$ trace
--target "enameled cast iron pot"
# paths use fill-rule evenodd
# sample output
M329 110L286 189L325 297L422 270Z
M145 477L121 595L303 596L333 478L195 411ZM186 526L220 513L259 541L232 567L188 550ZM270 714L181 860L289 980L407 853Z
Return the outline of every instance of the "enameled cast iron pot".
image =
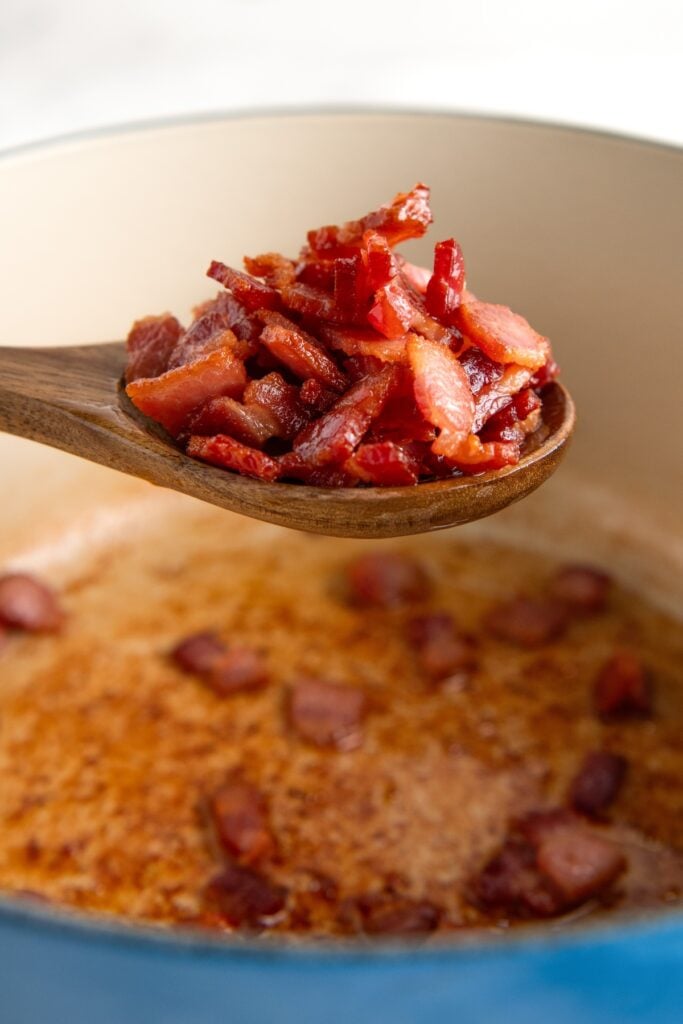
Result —
M682 419L678 278L682 248L683 160L676 150L595 133L479 117L393 113L321 114L206 119L75 139L7 154L0 164L0 278L3 294L0 345L73 344L122 338L135 316L167 309L182 313L214 291L200 273L212 256L237 263L243 253L273 248L296 252L305 228L363 212L421 178L432 185L437 236L457 235L468 257L470 279L479 295L512 305L552 339L580 414L573 450L557 476L538 493L485 525L466 529L609 565L623 581L671 607L681 607L680 446ZM678 912L579 924L561 933L548 928L439 948L399 947L292 948L166 934L69 916L51 908L0 901L0 1020L5 1024L371 1024L440 1024L447 1021L518 1024L618 1024L679 1021L683 1012L683 915ZM156 500L152 487L25 441L2 436L0 440L0 565L68 561L83 536L103 533L124 504ZM427 259L428 245L414 244L411 257Z

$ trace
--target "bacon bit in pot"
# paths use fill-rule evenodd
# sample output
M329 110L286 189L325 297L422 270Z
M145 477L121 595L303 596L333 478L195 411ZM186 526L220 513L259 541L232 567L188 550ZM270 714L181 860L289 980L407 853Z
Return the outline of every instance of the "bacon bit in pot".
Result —
M436 682L461 673L470 673L476 666L473 641L458 630L452 616L446 613L414 617L408 623L408 637L417 654L421 667L429 677Z
M498 639L523 647L536 647L552 642L562 634L567 624L566 613L563 607L557 602L550 600L539 600L523 597L518 597L493 607L485 618L486 628Z
M225 867L206 887L205 894L210 904L214 905L229 923L235 927L257 928L269 926L285 907L288 893L286 888L274 883L261 873L251 868L233 864Z
M581 615L592 615L605 609L611 586L611 579L607 574L588 566L578 565L568 565L561 568L550 582L548 590L552 597L562 602L574 613Z
M224 396L209 401L195 414L188 420L187 429L191 435L212 436L223 434L230 436L251 447L260 448L272 437L278 434L280 428L278 420L261 405L243 404L231 398Z
M126 343L128 357L125 375L126 384L139 378L156 377L167 369L172 354L183 330L178 320L167 312L159 316L149 316L136 321L129 332Z
M59 630L63 624L65 617L54 591L45 584L31 575L19 573L8 573L0 577L0 632L3 625L10 628L31 632L54 632Z
M291 725L302 738L318 746L334 746L343 750L349 750L358 746L361 740L360 731L365 710L366 701L363 692L356 688L315 679L302 679L292 687L289 702L289 717Z
M483 909L503 911L513 917L550 917L562 912L564 905L559 896L537 870L535 850L531 844L518 837L513 836L507 840L500 851L485 867L473 882L473 901Z
M612 656L601 669L595 682L594 691L594 698L596 710L603 719L629 717L646 717L652 714L651 686L648 675L640 659L633 652L621 651Z
M221 696L227 696L240 691L260 689L267 684L269 677L267 665L263 656L260 652L251 648L241 647L233 647L213 663L205 677L207 684L217 693Z
M586 755L580 769L571 784L569 794L569 801L574 810L590 817L600 818L617 797L625 777L627 768L627 761L623 756L604 751L595 751Z
M397 552L386 552L376 551L358 557L347 566L346 575L351 603L360 606L372 606L382 608L395 608L422 601L429 595L429 583L423 567L411 557Z
M245 475L271 482L276 480L282 473L276 460L257 450L246 446L226 435L219 435L208 438L194 435L189 438L187 449L189 455L207 462L230 469Z
M441 910L428 900L414 900L391 894L378 894L369 897L361 898L357 901L362 923L362 930L369 935L398 935L411 936L431 933L437 928L441 917Z
M226 646L213 632L202 632L187 637L174 647L171 652L171 656L176 663L183 671L199 675L204 675L210 671L214 663L220 659L228 651Z
M213 825L218 839L229 856L234 857L242 864L250 865L269 857L276 847L268 825L266 804L262 794L254 787L238 779L228 781L213 794L208 802Z
M128 385L126 391L133 404L142 412L163 425L175 437L183 430L191 413L211 398L221 395L240 397L246 384L246 372L243 364L228 348L222 347L191 363L165 373L158 377L139 379Z
M537 861L540 872L558 889L568 906L580 904L589 898L598 895L611 885L624 870L626 863L623 853L614 844L579 827L567 828L551 834L540 843L537 850Z

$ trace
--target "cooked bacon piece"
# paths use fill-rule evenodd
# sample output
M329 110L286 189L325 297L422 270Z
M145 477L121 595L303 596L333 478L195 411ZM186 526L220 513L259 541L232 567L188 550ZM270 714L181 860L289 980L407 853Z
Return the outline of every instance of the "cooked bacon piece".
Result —
M333 295L317 287L299 281L295 284L282 288L281 295L283 303L288 309L300 314L305 317L311 317L323 320L338 321L344 319L340 315Z
M327 411L334 403L339 398L338 393L327 388L318 380L311 378L304 381L300 388L299 395L301 401L304 406L319 414Z
M361 255L367 286L366 300L372 292L388 283L398 273L399 261L392 252L384 236L374 231L366 231L363 236Z
M268 667L262 654L253 648L243 647L231 647L211 665L204 678L209 687L220 696L229 696L237 692L257 690L263 688L269 680Z
M407 239L422 237L432 220L429 204L429 188L418 182L410 192L396 195L391 204L385 205L357 220L350 221L340 226L331 225L309 231L307 235L309 246L315 255L329 258L352 255L361 245L366 231L371 230L383 236L392 247Z
M387 338L393 340L400 338L410 329L433 341L449 345L454 333L428 314L421 297L404 283L400 277L395 277L389 283L375 291L373 304L367 314L367 322L381 334Z
M555 380L559 374L560 370L558 365L550 355L545 364L535 372L530 382L531 387L540 389L544 387L549 383Z
M527 389L532 372L527 368L513 364L506 366L500 378L483 387L475 400L475 410L473 426L473 433L478 433L490 418L510 405L513 397L517 395L522 389Z
M380 413L393 389L397 386L398 376L395 368L387 365L379 374L362 379L353 385L325 414L305 428L294 440L294 453L312 466L321 467L331 463L340 464L347 460L362 440L371 423Z
M532 845L520 837L514 835L507 840L498 854L494 856L475 879L472 887L474 902L484 910L497 910L513 917L549 917L561 913L565 908L565 902L538 870L536 862L536 853Z
M470 389L475 397L487 386L499 380L503 375L505 368L502 364L491 359L480 349L475 346L471 346L460 356L460 362L467 375Z
M448 325L455 324L455 315L460 303L465 280L465 265L461 247L453 238L436 244L434 256L434 272L427 285L425 301L428 312L444 324Z
M408 555L397 552L377 550L357 557L347 566L346 575L350 599L354 605L387 608L395 608L422 601L428 596L430 588L426 574L421 564Z
M295 324L278 314L264 312L262 316L266 323L260 339L262 344L281 362L303 380L314 378L336 391L342 391L347 383L344 376L335 364L314 339Z
M303 396L295 386L287 383L279 373L273 371L262 378L250 382L245 389L244 396L245 404L262 406L278 423L277 436L287 439L294 437L305 425L310 417L305 407ZM307 382L301 388L302 393ZM320 387L319 382L314 383Z
M358 477L351 474L342 466L332 464L324 466L311 465L294 452L289 452L279 457L280 472L281 478L298 480L312 487L353 487L359 483Z
M262 329L260 321L249 314L245 308L230 292L222 290L212 299L204 302L193 309L194 317L193 326L208 315L213 314L221 318L222 324L233 332L239 341L248 343L250 348L257 339ZM183 341L182 337L179 344L181 348Z
M459 324L464 334L492 359L505 364L514 363L536 371L546 363L550 352L548 340L533 330L526 320L507 307L466 298L459 307Z
M215 633L206 631L188 636L176 645L170 652L172 658L180 668L189 673L200 675L205 675L210 671L214 663L220 659L227 651L227 647Z
M490 417L479 433L482 442L513 442L519 444L530 431L536 428L539 417L538 412L542 403L533 390L527 388L511 398L507 399L508 404Z
M335 261L331 259L318 259L310 263L306 258L307 254L310 258L310 253L306 249L303 254L303 261L298 264L296 270L296 280L302 284L309 285L319 291L332 293L334 285L334 273Z
M334 259L334 300L338 317L348 324L357 323L361 324L365 322L368 300L371 293L367 271L360 252L351 256Z
M418 483L420 468L420 462L408 449L390 441L376 443L362 444L343 466L350 473L366 483L378 486L404 486Z
M452 466L456 467L466 473L479 473L500 469L507 465L513 465L519 461L520 451L520 441L490 442L482 442L476 434L470 434L464 441L457 445L449 446L444 445L441 449L432 448L438 455L443 451Z
M565 604L576 615L590 615L602 611L606 606L611 586L611 578L605 573L589 566L579 565L567 565L558 570L549 585L548 590L551 596Z
M0 622L0 652L6 644L8 639L7 632L4 626Z
M575 810L590 817L600 818L616 798L626 775L627 761L623 756L604 751L593 751L586 755L578 772L571 784L569 794L569 802Z
M218 435L213 437L190 436L187 446L187 454L195 458L236 471L244 475L271 482L276 480L280 475L280 468L277 461L260 451L246 446L226 435Z
M214 905L225 919L233 926L252 928L268 926L285 908L288 892L285 887L275 884L260 872L248 867L232 864L225 867L206 887L205 894L210 904Z
M126 392L133 403L141 412L163 425L170 434L176 436L183 430L191 413L209 399L223 395L240 398L246 383L246 372L243 363L227 348L220 348L193 362L155 377L136 380L126 387Z
M568 827L553 832L540 842L536 854L539 871L558 889L568 908L600 894L611 885L624 870L626 863L623 853L616 845L578 826Z
M416 652L421 668L433 681L440 681L460 673L470 673L476 666L473 639L465 635L458 629L452 616L446 612L427 615L415 617L408 622L408 639Z
M358 746L361 741L361 728L366 706L365 694L356 688L306 677L295 683L291 690L288 710L290 723L299 736L317 746L334 746L342 750L349 750Z
M263 406L254 404L243 404L231 398L223 396L211 400L189 419L187 426L188 433L192 435L213 436L220 434L226 434L247 445L257 448L262 447L268 439L277 435L280 429L278 420Z
M567 623L566 612L562 605L552 600L538 600L521 596L497 605L491 609L485 618L486 628L497 638L521 647L535 647L544 645L558 638L564 630Z
M130 331L126 340L127 360L125 375L126 384L144 377L155 377L163 373L167 369L171 355L182 333L182 327L178 320L167 312L159 316L149 316L136 321Z
M433 452L452 457L469 435L472 425L474 413L474 401L468 385L467 377L458 359L444 346L420 337L414 337L409 340L407 347L414 378L414 388L417 405L426 420L439 429L440 433L433 445Z
M251 313L261 309L280 309L282 304L278 291L270 286L262 283L250 276L227 266L219 261L212 261L206 275L217 281L232 292L233 296Z
M209 799L209 809L213 826L217 837L224 850L242 864L251 865L263 860L273 853L275 845L269 826L265 799L259 790L238 778L232 778L215 791Z
M441 917L441 910L428 900L415 900L390 893L361 898L357 901L364 932L371 935L400 935L411 936L431 933L437 928Z
M601 668L594 685L594 700L597 713L604 719L628 717L646 717L652 714L652 701L650 681L646 670L641 660L634 654L628 651L620 651L611 657Z
M295 282L296 278L296 266L293 261L276 252L268 252L255 257L244 257L244 264L247 271L250 275L264 278L267 284L274 288L279 289Z
M320 335L328 344L331 348L342 352L349 356L366 356L373 357L384 362L407 363L407 341L411 336L410 332L397 338L389 339L371 328L354 328L332 325L325 325L320 328Z
M4 626L29 632L54 632L59 630L63 624L65 616L54 591L50 587L31 575L20 573L8 573L0 576L0 630Z
M435 441L437 431L433 424L429 423L417 406L414 390L412 374L408 371L402 371L396 391L391 395L382 411L373 424L371 430L371 440L392 440L401 444L410 444Z

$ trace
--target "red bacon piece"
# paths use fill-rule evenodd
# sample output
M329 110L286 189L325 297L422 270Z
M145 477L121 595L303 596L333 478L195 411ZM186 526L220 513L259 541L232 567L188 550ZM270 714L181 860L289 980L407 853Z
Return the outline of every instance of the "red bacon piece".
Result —
M429 594L429 581L421 564L409 556L396 552L374 551L356 558L347 566L346 575L350 600L353 605L386 608L397 608L424 600Z
M412 337L407 344L408 355L413 373L415 398L419 409L427 421L440 430L439 436L432 446L435 454L441 454L451 457L459 449L470 433L474 414L474 403L465 372L457 358L444 346L420 337Z
M320 467L333 463L339 464L347 460L361 441L371 423L380 413L393 389L397 386L398 377L394 367L386 366L381 372L374 376L364 378L352 386L325 414L305 428L294 440L294 453L312 466Z
M247 274L227 266L219 261L213 260L207 271L207 276L217 281L227 289L231 291L235 298L251 313L261 309L280 309L282 304L278 291L272 287L261 282Z
M217 435L213 437L190 436L186 449L189 456L238 472L244 475L271 482L276 480L280 475L280 467L277 461L260 451L246 446L226 435Z
M432 220L429 204L429 188L421 183L417 183L410 192L396 195L391 203L356 220L337 226L332 225L309 231L307 235L310 248L315 254L326 258L351 255L361 246L366 231L371 230L383 236L392 247L407 239L422 237Z
M287 439L294 437L304 426L310 418L298 389L285 381L279 373L273 371L262 378L250 382L245 389L244 396L245 404L261 406L278 423L277 436Z
M606 751L593 751L586 755L578 772L571 784L569 794L569 801L574 810L591 817L601 817L617 797L626 775L627 761L623 756Z
M640 658L628 651L620 651L613 655L602 667L595 681L594 688L594 699L596 710L601 717L607 720L628 717L649 717L652 712L652 699L650 681L646 670Z
M318 380L312 378L304 381L300 388L299 395L301 402L306 408L311 410L319 415L329 409L339 397L338 393L327 388Z
M296 272L296 280L302 284L309 285L319 291L326 292L332 292L334 284L334 259L318 259L311 262L306 259L306 253L304 253L304 260L297 265Z
M279 421L261 405L251 404L243 404L229 397L218 397L209 401L195 414L188 420L187 431L192 435L214 436L218 434L226 434L247 445L260 449L267 440L279 433Z
M299 680L291 689L289 704L289 722L300 737L317 746L333 746L343 750L349 750L358 746L361 740L361 726L366 707L366 700L362 691L356 688L311 678Z
M492 359L503 364L514 363L536 371L546 363L550 352L548 339L538 334L523 317L513 312L508 307L468 299L462 302L459 308L459 325L466 336Z
M434 260L434 272L427 285L425 300L428 312L443 324L448 325L456 324L455 315L460 304L461 296L465 281L465 270L464 259L461 247L453 238L438 243L435 247Z
M358 478L347 471L345 467L333 464L322 466L316 466L306 462L293 451L280 456L279 461L281 478L298 480L312 487L352 487L358 484Z
M193 674L200 675L208 674L215 662L226 653L227 647L216 634L208 631L191 635L179 642L170 652L172 658L183 671Z
M560 568L550 582L548 590L552 597L565 604L576 615L591 615L601 612L606 606L611 586L611 579L607 574L590 566L578 565L568 565Z
M149 316L136 321L130 331L126 340L127 356L127 364L125 374L126 383L142 378L159 376L167 369L171 356L183 330L178 320L167 312L159 316Z
M231 647L212 664L205 676L205 681L219 696L226 697L238 692L258 690L264 687L269 681L268 667L262 654L253 648L243 647Z
M195 307L192 327L198 324L204 317L213 315L220 319L220 327L231 330L239 341L245 342L251 353L262 328L259 321L252 317L230 292L222 290L215 297ZM179 358L180 353L176 349L173 358ZM184 344L181 338L178 349Z
M293 261L276 252L268 252L255 257L244 257L245 268L250 275L263 278L269 286L279 289L295 282L296 278L296 266Z
M352 256L337 258L334 262L334 300L338 317L345 323L364 323L368 302L371 292L367 271L360 252Z
M565 908L564 901L537 869L535 850L531 844L517 836L511 836L505 843L502 848L485 866L473 883L473 897L476 904L486 910L495 910L516 918L539 917L550 917L561 913Z
M403 486L417 484L420 470L420 462L410 450L391 441L377 443L361 444L355 453L344 463L344 468L352 475L356 475L363 482L377 486Z
M289 309L303 316L323 320L337 321L343 319L340 315L333 295L317 287L299 281L282 289L281 294L283 304Z
M408 624L408 639L416 651L421 668L433 681L441 681L456 674L472 672L476 666L475 650L472 638L465 635L458 629L452 616L447 613L439 613L412 618Z
M460 356L460 362L467 376L470 389L475 397L487 386L497 381L502 377L505 367L501 364L491 359L480 349L475 346L471 346Z
M65 616L54 590L44 583L31 575L22 573L8 573L0 576L0 632L3 626L29 632L56 632L63 626Z
M314 378L336 391L342 391L346 385L346 379L336 365L313 338L292 322L279 315L265 312L261 315L266 324L261 336L261 343L281 362L302 379Z
M407 363L407 342L411 335L407 334L394 339L388 339L371 328L357 328L332 325L325 325L320 328L320 336L332 348L340 351L349 356L356 356L373 357L384 362Z
M612 843L577 826L569 826L552 832L538 844L536 854L538 869L554 886L560 893L567 909L603 892L613 883L624 870L626 863L623 853Z
M241 864L252 865L269 857L274 852L275 844L268 823L266 802L261 792L249 784L237 778L229 780L214 792L209 800L209 810L216 835L221 845L228 855L237 859Z
M431 933L437 928L441 917L441 910L434 904L427 900L414 900L391 893L382 893L360 898L357 903L361 915L362 929L368 935L385 935L416 936Z
M266 927L285 909L288 891L285 887L275 884L260 872L248 867L232 864L226 866L206 887L205 894L207 901L216 908L232 926L249 928Z
M495 606L485 617L485 624L488 630L499 639L519 646L531 648L547 644L558 638L566 628L567 620L565 608L553 600L538 600L520 596Z
M163 425L171 435L177 436L183 429L191 413L209 399L223 395L240 397L246 384L246 373L244 365L229 349L223 347L194 362L167 372L158 377L139 379L127 385L126 392L133 403L141 412Z

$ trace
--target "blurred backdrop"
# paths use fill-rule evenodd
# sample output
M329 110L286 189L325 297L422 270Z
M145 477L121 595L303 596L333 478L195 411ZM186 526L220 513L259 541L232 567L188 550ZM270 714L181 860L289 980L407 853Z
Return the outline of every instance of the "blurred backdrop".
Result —
M342 0L107 0L0 0L0 148L86 128L193 112L307 105L397 105L420 108L461 108L577 123L683 143L683 3L679 0L481 0Z

